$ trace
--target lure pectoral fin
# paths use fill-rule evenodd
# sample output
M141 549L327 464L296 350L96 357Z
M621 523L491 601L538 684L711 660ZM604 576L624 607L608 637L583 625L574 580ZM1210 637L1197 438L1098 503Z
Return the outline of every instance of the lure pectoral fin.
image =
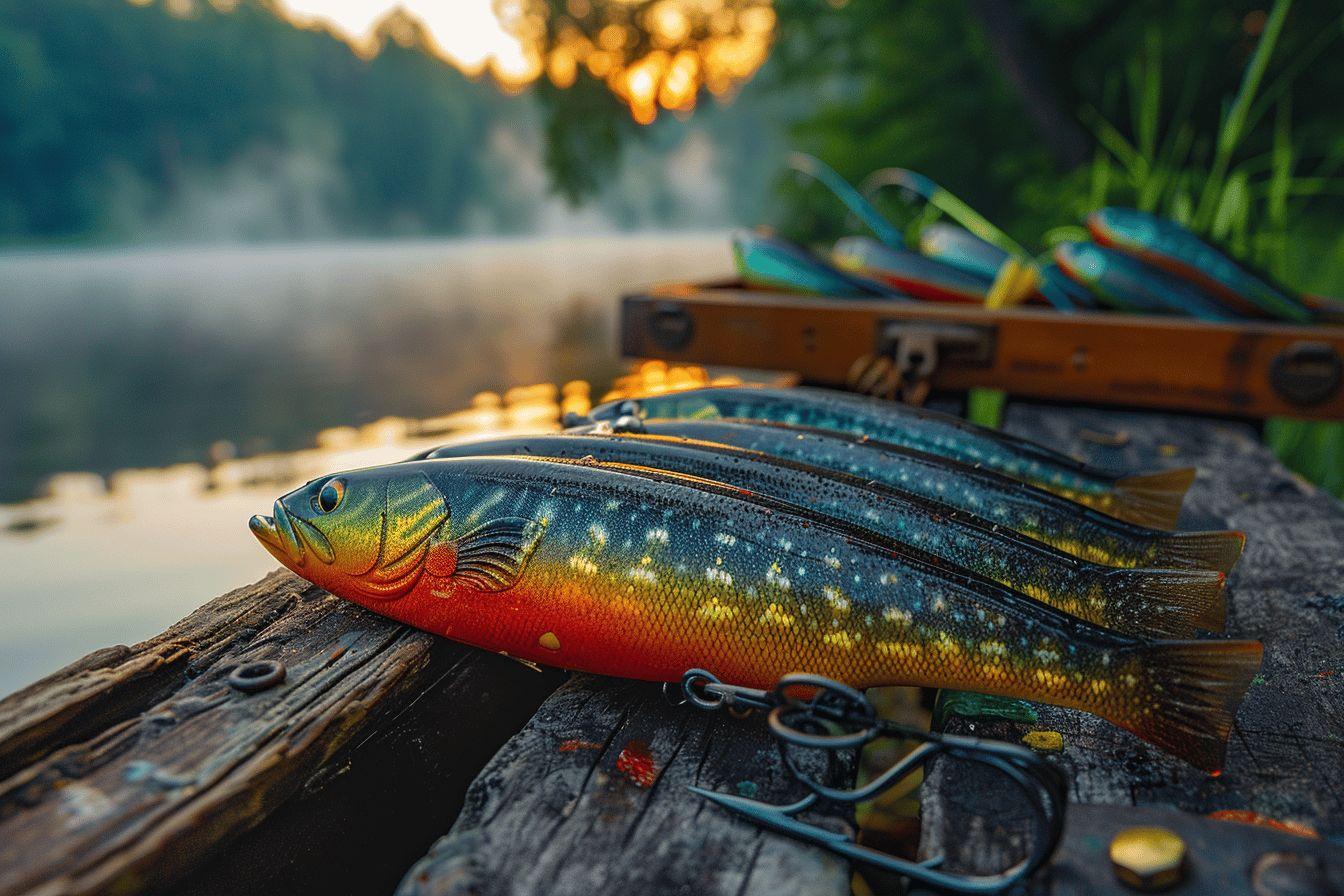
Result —
M505 590L513 586L521 576L543 530L543 525L534 520L520 517L502 517L488 522L455 539L447 539L432 546L426 561L426 571L432 576L450 578L467 583L483 591L495 592Z

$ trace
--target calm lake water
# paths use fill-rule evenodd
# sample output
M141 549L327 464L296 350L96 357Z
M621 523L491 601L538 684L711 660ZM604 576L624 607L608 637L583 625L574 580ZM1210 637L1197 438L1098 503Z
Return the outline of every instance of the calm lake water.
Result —
M473 430L553 427L557 396L542 390L475 401L481 391L584 378L598 391L623 369L614 351L613 313L619 293L663 280L721 277L732 269L726 233L531 239L355 243L274 247L16 254L0 256L0 502L0 599L0 694L7 693L98 647L148 638L220 592L252 581L276 566L247 532L246 521L292 484L332 470L394 460ZM41 501L25 501L51 474L70 469L103 475L57 477ZM377 421L389 416L438 422Z

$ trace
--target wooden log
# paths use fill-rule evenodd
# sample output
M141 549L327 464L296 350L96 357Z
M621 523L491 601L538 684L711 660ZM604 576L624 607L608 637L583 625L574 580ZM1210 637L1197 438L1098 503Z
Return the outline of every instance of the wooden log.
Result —
M786 774L760 714L743 719L671 705L654 685L578 676L554 694L473 783L458 822L403 879L398 896L464 896L468 894L617 894L652 893L723 894L849 894L850 874L846 864L828 853L761 830L688 792L688 784L783 804L804 793ZM826 771L817 760L809 766L832 782L853 779L853 756L845 755ZM850 830L852 819L843 813L805 817L834 829Z
M1248 810L1277 819L1305 824L1330 837L1344 832L1344 668L1344 506L1287 471L1243 424L1171 415L1059 409L1021 404L1010 407L1005 428L1112 468L1134 470L1193 465L1200 469L1182 515L1182 528L1233 528L1247 532L1247 551L1229 579L1228 635L1261 640L1265 646L1264 664L1237 716L1224 772L1215 778L1166 755L1098 718L1079 712L1036 704L1036 724L950 716L944 730L1015 741L1032 729L1062 732L1065 747L1059 757L1073 781L1071 799L1079 803L1129 806L1166 805L1202 815L1221 810ZM998 782L969 779L960 769L933 769L924 787L922 854L947 855L953 866L987 868L1010 852L1021 828L1008 819L994 831L971 818L1010 796ZM1106 447L1104 434L1118 435L1122 445Z
M470 778L561 680L383 619L283 572L209 603L164 634L139 645L100 651L0 703L0 753L9 774L0 784L0 894L136 892L171 887L174 892L233 892L244 883L255 889L390 889L407 866L451 819ZM278 661L286 669L283 681L255 694L229 685L230 672L254 661Z

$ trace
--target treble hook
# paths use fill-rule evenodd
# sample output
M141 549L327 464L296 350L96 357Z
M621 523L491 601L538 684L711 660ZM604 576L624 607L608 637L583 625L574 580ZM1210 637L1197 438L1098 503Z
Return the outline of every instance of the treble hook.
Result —
M786 675L769 691L727 685L706 670L692 669L684 674L681 686L687 702L707 711L727 707L769 710L768 723L787 769L810 792L791 804L777 805L692 786L691 791L764 828L825 848L843 857L945 891L967 894L998 893L1034 874L1050 860L1062 835L1067 794L1065 778L1058 768L1026 748L1002 742L928 732L880 719L870 701L859 691L822 676L802 674ZM859 844L851 836L799 820L796 816L823 800L850 804L868 801L888 790L939 755L980 763L1005 774L1024 794L1037 824L1030 853L1014 866L994 874L962 874L940 870L941 856L915 863ZM788 752L788 746L830 750L854 749L882 737L918 739L921 744L867 784L856 788L830 788L803 771ZM841 726L841 733L832 733L819 722Z

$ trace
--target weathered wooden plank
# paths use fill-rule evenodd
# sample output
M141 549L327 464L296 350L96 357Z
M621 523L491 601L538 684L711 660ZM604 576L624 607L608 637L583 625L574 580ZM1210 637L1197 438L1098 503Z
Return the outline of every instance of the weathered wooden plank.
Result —
M1177 894L1216 894L1220 896L1258 896L1263 893L1328 894L1323 882L1344 880L1344 849L1329 843L1257 826L1208 819L1164 807L1137 807L1075 806L1068 821L1065 834L1052 865L1031 890L1041 896L1093 896L1105 893L1133 893L1116 882L1107 851L1112 838L1123 829L1134 826L1161 826L1176 833L1187 843L1187 867ZM1253 880L1265 876L1276 859L1295 866L1299 887L1255 890ZM1305 885L1314 880L1316 887Z
M87 737L134 716L170 694L194 666L208 665L212 656L281 618L294 605L298 591L290 585L298 580L280 571L257 583L229 593L213 601L159 635L132 647L118 646L101 649L0 701L0 781L39 756Z
M1195 465L1200 469L1182 517L1182 528L1228 527L1248 533L1246 554L1229 579L1229 635L1262 640L1266 647L1263 669L1239 713L1223 775L1212 777L1157 751L1103 721L1075 711L1039 706L1036 725L952 716L945 730L1015 741L1031 729L1063 732L1065 745L1061 758L1073 782L1072 798L1081 804L1168 805L1200 815L1223 809L1247 809L1279 819L1305 823L1330 836L1344 832L1344 661L1344 505L1284 470L1245 424L1186 417L1013 405L1006 418L1006 428L1110 467L1134 469ZM967 821L972 811L1005 796L993 783L968 786L964 776L933 771L924 789L924 854L945 853L969 866L988 867L1004 845ZM1105 448L1091 433L1124 433L1125 445Z
M65 745L20 768L0 784L0 893L141 892L178 883L190 890L226 892L245 880L270 890L365 884L390 889L408 862L448 823L469 778L557 684L558 678L395 624L282 573L210 603L164 635L139 646L102 652L12 697L3 707L10 764L35 751L44 739ZM277 660L287 668L283 683L249 695L229 686L226 678L240 663ZM229 852L229 844L252 830L247 850Z
M458 822L404 878L399 896L464 896L468 894L770 894L848 894L850 877L846 864L824 852L763 831L688 793L687 784L783 803L802 794L798 784L788 780L760 715L744 719L671 705L653 685L578 676L554 694L473 783ZM828 771L831 781L853 778L853 757L845 756ZM832 815L814 819L832 827L850 824L848 817Z

